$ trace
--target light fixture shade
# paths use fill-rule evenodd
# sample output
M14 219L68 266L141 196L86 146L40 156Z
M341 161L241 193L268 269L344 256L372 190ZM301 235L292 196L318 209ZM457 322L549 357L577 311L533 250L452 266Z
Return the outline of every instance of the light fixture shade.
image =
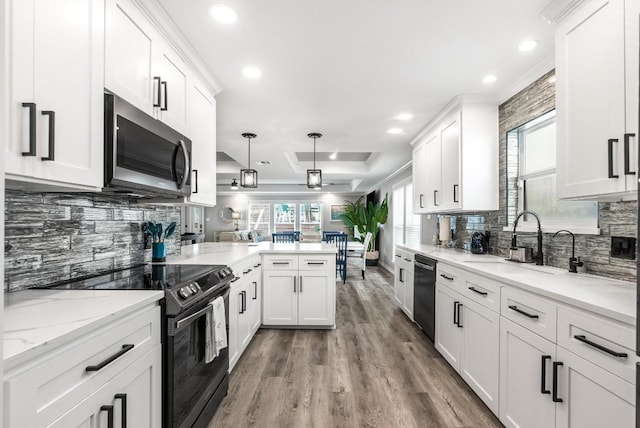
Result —
M240 185L245 188L258 188L258 174L256 170L252 169L240 169Z
M241 213L236 211L233 211L231 214L232 219L240 219L241 217Z
M307 187L313 189L321 188L322 186L322 171L319 169L311 169L307 170Z
M238 184L236 180L237 179L233 179L231 185L231 189L233 190L237 190L239 189Z

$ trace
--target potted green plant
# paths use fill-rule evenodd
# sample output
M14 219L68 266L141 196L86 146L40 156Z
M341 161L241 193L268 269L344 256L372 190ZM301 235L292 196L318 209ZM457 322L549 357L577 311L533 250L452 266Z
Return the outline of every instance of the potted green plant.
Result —
M152 238L152 262L164 262L166 259L166 251L165 240L171 237L175 230L176 226L176 222L170 223L164 231L161 223L154 223L151 221L146 222L146 232L150 234Z
M367 232L371 232L372 236L368 248L366 249L366 259L368 265L376 265L379 258L379 251L375 250L377 237L380 226L386 223L388 216L388 194L385 194L383 201L378 203L371 201L366 206L363 202L364 195L359 198L354 202L345 201L345 208L343 213L339 217L342 222L346 225L352 235L355 237L355 231L356 227L360 236L354 239L360 242L364 241Z

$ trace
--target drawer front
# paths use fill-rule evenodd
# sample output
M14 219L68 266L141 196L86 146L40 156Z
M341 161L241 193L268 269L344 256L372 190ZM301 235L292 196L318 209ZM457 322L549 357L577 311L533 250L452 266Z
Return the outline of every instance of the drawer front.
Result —
M413 263L414 255L408 251L396 248L395 249L394 254L394 258L395 262L406 259L410 259Z
M263 256L263 265L264 269L275 270L298 270L298 254L286 254L280 255L272 254L268 254Z
M336 254L321 254L317 255L300 255L298 259L299 271L318 270L329 269L334 265L331 263L335 262Z
M468 298L498 313L500 312L500 291L502 284L496 281L474 274L466 274L466 281L463 290L463 294Z
M558 310L558 345L568 350L610 372L630 382L635 384L635 331L633 326L617 322L600 316L576 309L560 306Z
M464 291L466 280L469 275L469 273L455 267L446 264L438 263L436 266L436 278L437 282L452 288L460 293L464 293Z
M501 315L530 330L555 343L556 341L556 317L557 305L549 300L516 289L511 287L504 287L501 291L501 306L500 311Z
M110 325L71 341L66 345L22 366L17 367L5 377L5 403L8 413L4 419L10 421L9 426L45 426L62 415L94 392L125 368L160 344L160 306L155 305L148 308L113 321ZM88 366L97 366L118 355L115 359L97 370L86 371ZM131 349L125 352L124 345L134 345Z

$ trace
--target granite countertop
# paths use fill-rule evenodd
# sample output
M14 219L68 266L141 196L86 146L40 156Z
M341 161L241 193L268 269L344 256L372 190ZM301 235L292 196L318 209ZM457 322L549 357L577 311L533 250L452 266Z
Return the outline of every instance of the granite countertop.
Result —
M181 247L181 255L167 257L166 264L175 264L232 265L252 256L259 254L289 254L293 253L328 254L334 254L338 251L335 246L331 244L321 243L279 243L275 244L270 242L253 243L233 242L207 242Z
M5 294L3 346L3 369L7 370L111 322L114 319L130 313L161 299L164 295L164 291L130 290L52 290L39 289L21 291Z
M569 273L567 269L509 262L500 257L473 253L464 250L438 247L431 245L397 245L399 248L424 255L486 277L571 305L632 325L636 325L636 283L623 281L582 273Z

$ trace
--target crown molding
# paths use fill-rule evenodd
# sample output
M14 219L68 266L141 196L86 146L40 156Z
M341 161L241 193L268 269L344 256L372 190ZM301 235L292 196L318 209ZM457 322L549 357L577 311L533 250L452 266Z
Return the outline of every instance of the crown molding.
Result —
M369 187L363 194L367 194L375 190L379 189L385 184L402 174L407 172L407 170L411 171L412 165L412 160L410 160L394 172L385 178L374 185Z
M560 22L582 3L585 0L553 0L541 11L540 15L550 24L556 24Z
M523 75L507 87L501 90L498 94L498 104L502 104L509 99L543 76L555 68L555 54L551 54L542 60L539 64L530 69Z

